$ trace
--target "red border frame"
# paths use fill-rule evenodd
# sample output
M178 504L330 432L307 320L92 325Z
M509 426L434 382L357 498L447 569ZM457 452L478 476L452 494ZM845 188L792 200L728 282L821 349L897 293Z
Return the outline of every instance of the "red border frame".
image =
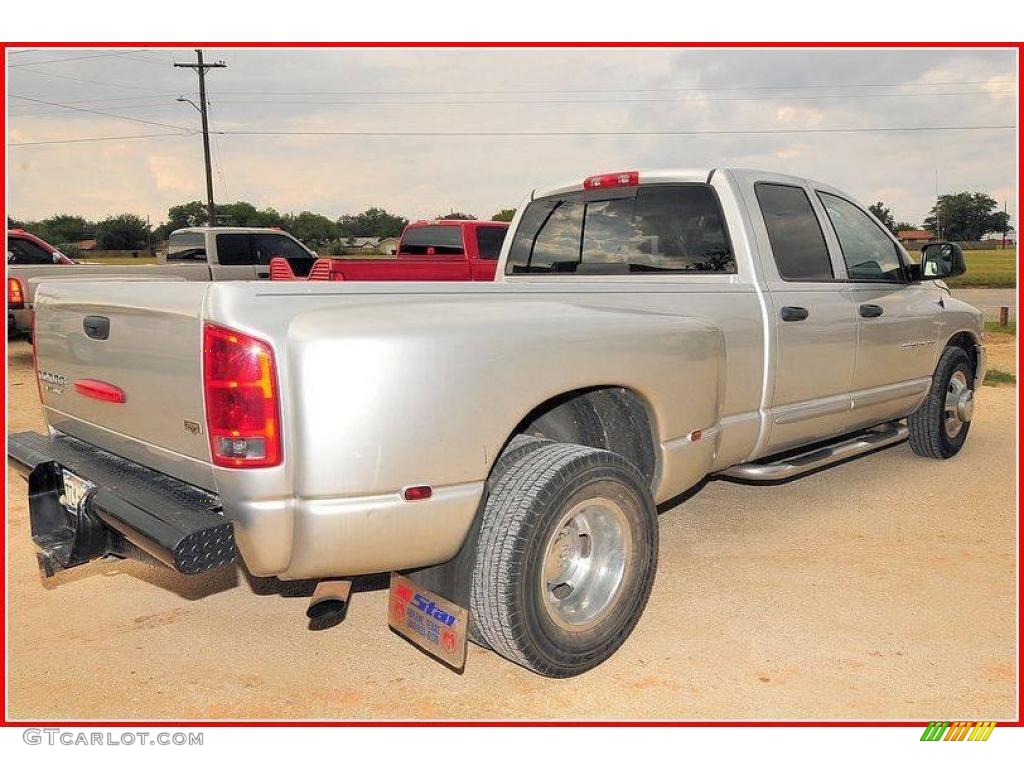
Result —
M6 49L15 47L54 48L361 48L743 48L833 48L837 49L904 48L1016 49L1018 57L1018 90L1024 69L1024 43L1018 42L802 42L612 42L606 41L492 42L348 41L242 42L220 41L187 42L145 41L81 42L28 41L24 42L0 42L0 51L6 76ZM4 610L0 615L0 631L4 639L4 654L0 662L0 695L4 708L0 718L0 727L30 727L63 726L72 728L171 725L187 727L481 727L507 726L512 727L828 727L925 727L926 721L707 721L691 720L669 721L620 720L606 721L516 721L486 720L452 721L379 720L365 721L298 720L274 721L222 720L200 721L149 720L129 721L88 720L76 721L8 721L6 709L7 656L6 637L6 569L0 577L4 590ZM1024 533L1024 522L1018 505L1018 656L1017 661L1018 721L998 723L1003 726L1024 727L1024 713L1021 709L1021 670L1024 659L1024 613L1021 609L1020 548ZM1024 168L1021 150L1021 121L1024 112L1018 95L1018 185ZM1018 451L1024 440L1024 423L1021 419L1018 388L1017 412L1018 422ZM6 107L6 80L0 77L0 100ZM1020 298L1019 276L1024 263L1018 246L1018 306ZM0 558L6 562L6 534L0 544ZM6 170L6 150L0 157L0 174ZM6 190L0 202L0 212L6 216ZM6 429L6 408L0 423ZM1020 190L1018 186L1018 219L1020 214ZM3 134L7 135L5 108ZM1018 335L1017 348L1020 357L1021 341ZM6 365L1 380L6 384ZM1018 478L1022 461L1018 457Z

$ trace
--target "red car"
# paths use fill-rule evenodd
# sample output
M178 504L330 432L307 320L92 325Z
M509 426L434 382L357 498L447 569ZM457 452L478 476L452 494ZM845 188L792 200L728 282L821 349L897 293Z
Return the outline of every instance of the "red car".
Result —
M308 279L372 281L490 281L494 279L498 257L509 225L505 222L466 220L415 221L404 229L395 259L320 259ZM288 271L275 271L272 264L271 279L297 279Z
M12 265L67 264L72 264L76 262L42 239L20 229L9 229L7 233L7 263Z
M7 233L7 264L11 266L28 265L71 264L75 262L42 239L20 229L9 229ZM27 287L22 278L7 274L7 333L9 338L27 335L31 327L31 309L26 308Z

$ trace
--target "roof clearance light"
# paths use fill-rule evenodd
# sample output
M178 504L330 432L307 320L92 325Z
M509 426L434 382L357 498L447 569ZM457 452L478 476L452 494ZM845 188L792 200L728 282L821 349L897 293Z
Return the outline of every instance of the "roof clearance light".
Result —
M639 171L628 171L615 173L603 174L589 177L584 180L584 189L590 190L617 187L622 187L637 186L639 183Z

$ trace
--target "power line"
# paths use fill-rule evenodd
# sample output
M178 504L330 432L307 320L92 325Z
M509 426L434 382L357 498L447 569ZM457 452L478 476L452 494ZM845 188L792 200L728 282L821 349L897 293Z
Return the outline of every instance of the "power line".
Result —
M237 136L340 136L363 137L545 137L590 136L671 136L807 134L919 132L1008 130L1016 130L1016 125L976 125L972 126L928 126L770 129L707 129L648 131L439 131L276 131L242 130L219 131L220 135Z
M448 101L420 101L330 100L246 100L230 99L218 100L218 104L285 106L293 105L314 106L358 106L433 107L477 107L493 105L563 105L646 104L656 103L697 104L720 102L765 101L812 101L834 99L862 99L896 97L912 98L1011 95L1011 92L1003 91L998 92L978 90L913 94L870 94L791 96L716 97L694 99L686 98L578 99L539 99ZM14 113L11 117L24 117L55 114L54 110ZM168 104L139 104L135 109L150 109L165 108Z
M97 53L66 57L64 58L32 61L23 63L17 63L8 65L8 69L19 68L23 68L29 66L38 66L62 63L81 60L105 57L115 57L122 56L133 53L140 53L146 49L137 49L139 50L119 51L108 51Z
M490 138L521 137L618 136L693 136L716 135L772 135L805 134L931 132L963 131L1016 130L1015 125L979 125L975 126L932 126L802 129L727 129L648 131L490 131L434 132L312 131L246 131L230 130L216 132L222 136L318 136L399 138L404 137L486 137ZM78 138L9 143L8 147L95 142L128 139L184 136L189 134L160 133L139 135Z
M21 66L17 71L20 73L29 73L47 77L67 80L77 82L81 82L124 89L155 92L157 89L127 84L99 80L49 72L40 71Z
M339 90L328 91L312 90L302 91L232 90L218 91L223 94L308 95L467 95L607 93L707 92L826 89L865 88L895 88L1011 84L1017 83L1016 79L992 80L886 83L816 84L790 85L761 85L710 87L699 86L660 88L607 88L585 89L505 89L459 90Z
M906 98L995 95L1013 95L1012 91L991 91L977 90L913 94L863 94L796 96L788 95L688 98L572 99L524 99L502 100L497 99L462 101L390 101L368 100L254 100L221 99L219 104L282 105L330 105L418 107L423 106L461 106L516 105L633 104L662 103L695 104L711 102L776 101L811 101L835 99L862 99L895 97Z
M109 112L42 100L15 94L10 94L10 97L39 104L57 107L74 111L92 114L138 123L168 128L189 133L195 132L185 126L175 125L141 119Z
M225 198L230 200L230 195L226 179L226 175L224 170L223 153L220 146L217 132L211 128L213 135L213 143L214 155ZM208 108L211 125L213 121L212 104L208 102Z
M9 143L5 146L12 147L20 147L50 145L87 143L139 139L168 138L177 138L186 136L189 134L157 133L151 134L141 134L114 136L92 137L87 137L67 139L59 139Z

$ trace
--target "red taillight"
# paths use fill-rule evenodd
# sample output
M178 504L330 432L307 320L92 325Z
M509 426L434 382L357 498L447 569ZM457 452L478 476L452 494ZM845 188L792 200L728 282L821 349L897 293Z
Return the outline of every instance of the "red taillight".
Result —
M637 186L639 183L639 171L630 171L628 172L622 172L598 175L589 177L584 180L584 189L588 190L620 187Z
M206 417L213 462L219 466L239 468L276 466L281 460L281 445L276 372L272 348L265 342L225 328L208 324L204 328L203 352Z
M89 379L82 379L74 382L74 388L78 393L90 398L102 401L114 403L124 403L126 400L125 392L120 388L106 382Z
M20 309L24 307L24 289L20 279L13 277L8 277L7 283L8 289L7 299L9 308L14 309Z

